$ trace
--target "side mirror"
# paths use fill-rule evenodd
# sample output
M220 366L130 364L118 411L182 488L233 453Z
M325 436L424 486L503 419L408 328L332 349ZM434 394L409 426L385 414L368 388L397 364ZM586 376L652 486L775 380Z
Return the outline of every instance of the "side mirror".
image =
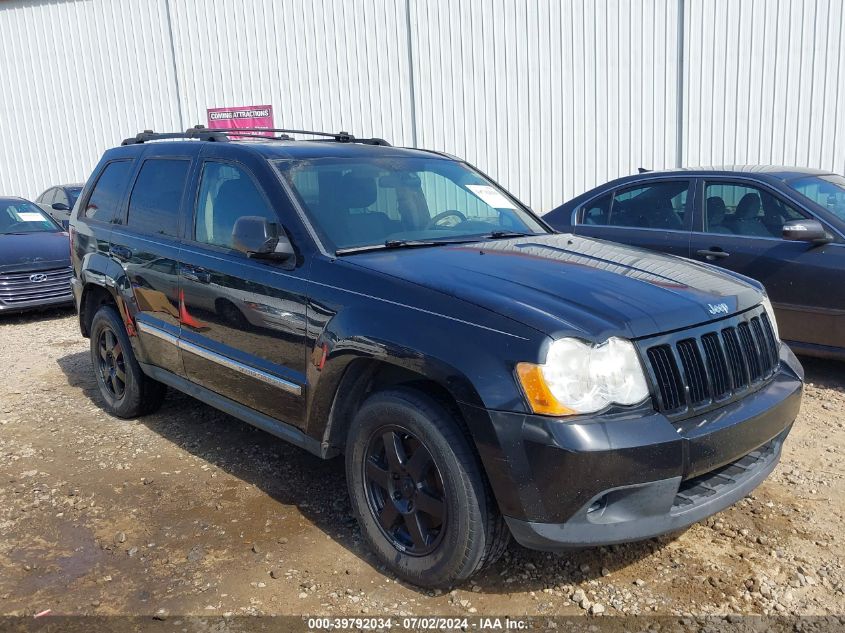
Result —
M294 257L293 247L284 232L278 224L268 222L263 216L243 216L236 221L232 234L233 248L246 254L250 257L280 260L285 260Z
M71 210L69 206L65 203L57 202L57 203L52 203L51 208L58 211L69 211Z
M818 244L828 243L832 240L818 220L793 220L785 223L782 229L782 236L784 240L812 242Z

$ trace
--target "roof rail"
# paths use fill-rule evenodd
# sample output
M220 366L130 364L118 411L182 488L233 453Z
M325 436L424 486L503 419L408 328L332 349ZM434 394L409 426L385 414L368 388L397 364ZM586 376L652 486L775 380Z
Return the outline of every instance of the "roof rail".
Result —
M183 132L172 132L158 133L151 130L145 130L134 137L124 139L120 145L128 145L141 144L149 141L173 139L190 139L223 142L228 142L231 136L275 140L296 140L288 134L302 134L323 137L314 141L330 141L342 143L356 143L385 146L391 146L386 140L378 138L358 138L344 131L333 133L314 131L272 128L211 129L198 125ZM266 136L267 132L280 134L280 136Z
M347 132L343 131L335 133L318 131L274 128L238 128L240 129L224 130L225 134L238 135L242 132L255 133L255 134L268 132L279 133L284 135L293 134L300 134L313 136L324 137L324 138L314 140L320 140L333 141L343 143L356 143L386 146L392 146L386 140L379 138L358 138ZM289 137L283 140L293 140Z
M126 145L141 144L149 141L173 139L192 139L222 142L228 142L229 139L224 130L215 130L199 125L182 132L172 132L158 133L151 130L145 130L134 137L128 138L122 141L121 145Z

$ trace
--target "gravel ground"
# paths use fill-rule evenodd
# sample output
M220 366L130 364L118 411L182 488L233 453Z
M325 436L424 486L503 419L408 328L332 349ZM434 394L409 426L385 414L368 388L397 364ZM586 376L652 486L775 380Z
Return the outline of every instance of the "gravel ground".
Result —
M71 311L0 318L0 614L31 615L51 608L53 614L190 614L211 616L249 614L406 615L447 614L657 614L681 616L730 613L823 615L844 613L843 531L845 502L842 461L845 450L845 364L806 359L808 385L803 408L777 470L761 487L734 507L679 534L642 543L554 555L528 551L512 543L503 560L467 584L449 592L428 592L400 583L382 571L364 547L347 501L341 460L325 462L185 396L171 392L159 413L128 423L101 412L87 348Z

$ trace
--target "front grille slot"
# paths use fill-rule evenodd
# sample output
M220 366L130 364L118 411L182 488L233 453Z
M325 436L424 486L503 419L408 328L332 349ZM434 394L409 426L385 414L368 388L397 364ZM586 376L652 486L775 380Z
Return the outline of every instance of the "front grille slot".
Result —
M709 399L709 392L704 365L695 339L686 339L678 342L677 347L678 352L686 377L687 383L689 387L690 403L693 405L701 404Z
M732 382L734 390L740 390L748 384L747 367L742 352L737 333L735 328L731 327L722 330L722 335L732 377Z
M731 390L731 384L728 365L717 335L716 333L708 333L703 336L701 340L705 355L707 365L711 379L712 393L714 399L720 399L726 396Z
M737 329L742 350L743 355L747 362L751 382L758 380L762 373L759 353L754 341L749 323L744 322L739 324Z
M662 410L669 411L680 409L684 402L684 391L683 382L671 349L669 345L662 345L648 349L648 356L656 378L662 404Z
M681 332L669 340L663 339L645 350L650 370L659 397L658 409L676 420L706 409L715 403L722 404L739 397L750 387L758 384L774 375L778 367L779 347L769 320L764 311L723 320L720 329L697 328L692 336L687 332Z

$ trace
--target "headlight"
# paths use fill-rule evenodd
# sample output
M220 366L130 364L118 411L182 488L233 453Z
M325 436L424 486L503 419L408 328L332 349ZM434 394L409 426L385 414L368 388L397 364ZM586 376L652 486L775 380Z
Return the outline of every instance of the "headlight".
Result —
M517 375L532 409L536 413L551 415L571 415L598 411L613 403L624 405L633 405L645 399L649 393L643 369L633 344L628 340L612 337L602 344L594 345L572 338L565 338L553 341L544 364L521 363L517 364Z
M773 307L767 295L764 296L762 303L767 314L773 330L776 341L780 341L778 328L776 319Z

